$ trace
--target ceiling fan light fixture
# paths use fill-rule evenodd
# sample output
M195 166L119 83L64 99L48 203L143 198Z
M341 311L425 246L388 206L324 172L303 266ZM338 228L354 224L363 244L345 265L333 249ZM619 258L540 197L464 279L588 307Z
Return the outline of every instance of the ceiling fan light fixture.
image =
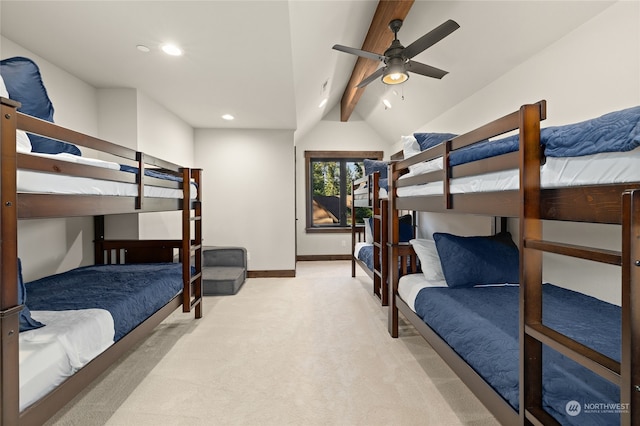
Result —
M405 68L403 58L393 58L388 61L382 77L382 81L384 84L391 85L400 84L406 81L409 77L408 73Z

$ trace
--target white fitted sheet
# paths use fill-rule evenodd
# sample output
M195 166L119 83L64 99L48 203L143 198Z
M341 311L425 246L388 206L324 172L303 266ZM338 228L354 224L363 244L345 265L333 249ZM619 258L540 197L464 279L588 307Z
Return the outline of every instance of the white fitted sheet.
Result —
M640 148L629 152L610 152L578 157L547 157L545 164L541 166L541 187L547 188L617 183L636 182L640 181ZM451 179L450 193L463 193L514 190L519 189L519 171L515 169L461 178ZM443 194L443 182L433 182L428 184L397 188L398 197L433 195ZM410 173L403 175L400 179L425 173L425 170L442 170L442 159L438 158L424 164L420 173Z
M429 287L447 287L446 281L443 280L439 281L430 281L426 279L422 273L415 273L402 276L399 281L398 288L398 293L404 302L405 301L411 309L415 312L415 308L414 304L418 293L422 288Z
M115 335L113 318L108 311L101 309L86 309L82 310L58 311L31 311L32 317L46 325L38 329L21 332L19 338L20 382L20 407L21 411L45 395L111 345Z
M137 185L133 183L126 183L90 178L38 172L27 170L17 170L17 184L18 192L90 195L129 196L137 196ZM116 163L68 154L59 154L53 155L49 154L29 153L32 155L49 158L54 158L58 160L116 170L120 170L120 165ZM143 194L147 197L172 198L182 198L182 190L169 188L146 185ZM197 192L197 187L191 183L190 198L195 199Z
M445 280L429 280L421 273L413 273L415 274L410 274L400 277L398 285L398 293L404 302L405 301L411 309L415 312L415 300L419 292L424 288L448 287ZM495 287L518 286L518 284L505 283L503 284L488 284L478 285L474 287Z
M372 246L372 244L371 243L361 242L357 242L354 247L353 257L358 258L359 253L362 248L366 246Z

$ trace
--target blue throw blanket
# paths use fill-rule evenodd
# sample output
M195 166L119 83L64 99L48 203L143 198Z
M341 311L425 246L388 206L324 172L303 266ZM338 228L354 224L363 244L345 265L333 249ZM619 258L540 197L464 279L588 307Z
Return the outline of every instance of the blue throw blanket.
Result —
M373 266L373 245L362 246L358 253L358 259L365 263L369 270L373 271L374 267Z
M178 263L158 263L152 264L118 265L97 265L78 268L67 272L46 277L26 284L30 310L72 310L94 308L106 309L111 313L115 324L115 342L121 338L162 307L182 290L182 265Z
M182 177L170 174L157 171L153 169L145 169L145 176L167 180L179 182L183 181ZM139 173L139 169L137 167L125 165L120 165L120 170L126 172L137 174Z
M573 124L543 128L540 135L545 155L551 157L573 157L589 155L606 152L625 152L630 151L640 146L640 106L638 106L606 114L600 117ZM519 137L515 135L493 141L486 141L452 152L450 156L450 165L454 166L519 150Z
M519 406L519 345L518 286L504 287L449 288L425 288L420 291L415 302L416 313L438 334L516 410ZM543 407L562 424L587 425L620 424L619 413L594 412L587 409L592 404L619 403L619 387L549 348L543 347ZM546 284L543 288L543 300L544 324L618 361L620 357L621 312L619 307L579 293ZM570 401L576 401L581 404L582 412L576 416L568 415L566 408Z

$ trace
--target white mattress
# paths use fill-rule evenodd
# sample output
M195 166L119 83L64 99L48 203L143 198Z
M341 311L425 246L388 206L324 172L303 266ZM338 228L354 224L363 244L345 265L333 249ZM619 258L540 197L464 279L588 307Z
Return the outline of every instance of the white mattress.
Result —
M405 301L411 309L415 312L415 300L419 291L423 288L428 287L447 287L445 280L437 281L428 281L421 272L402 276L399 281L398 288L398 293L404 302Z
M402 299L415 313L415 300L418 294L423 288L448 287L445 280L431 281L433 280L427 280L422 273L417 273L413 274L410 274L400 277L398 285L398 293ZM489 284L479 285L475 287L495 287L518 286L518 284L503 283L505 284Z
M541 166L541 186L545 188L617 183L635 182L640 181L640 147L630 152L613 152L577 157L547 157L545 164ZM515 190L519 188L519 171L515 169L461 178L451 179L450 193L461 193ZM397 188L398 197L433 195L443 194L443 182L433 182L428 184ZM422 170L414 173L413 167L411 172L401 177L401 179L436 170L442 170L442 159L438 158L420 165Z
M20 407L21 411L45 395L110 346L115 335L113 319L108 311L100 309L87 309L83 310L59 311L31 311L32 317L46 325L38 329L23 332L19 334L20 386Z
M137 185L133 183L125 183L89 178L38 172L26 170L17 170L17 184L18 192L66 194L124 196L137 196ZM116 163L68 154L58 154L54 155L30 153L32 155L70 162L115 170L120 170L120 165ZM148 197L173 198L182 198L182 190L169 188L146 185L144 189L144 195ZM197 193L197 187L192 183L190 193L190 198L195 198Z
M364 185L355 190L354 190L353 194L354 196L359 195L367 195L369 192L368 185ZM379 195L378 195L380 199L387 199L388 194L387 189L381 187L380 189L379 187Z

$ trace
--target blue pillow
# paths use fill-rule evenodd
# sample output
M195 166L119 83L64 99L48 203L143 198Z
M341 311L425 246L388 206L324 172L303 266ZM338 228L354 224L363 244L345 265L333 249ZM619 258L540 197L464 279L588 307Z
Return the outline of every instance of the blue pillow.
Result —
M492 236L483 236L463 237L445 233L434 233L433 236L445 279L449 287L472 287L477 285L519 283L519 252L509 233L505 232Z
M41 323L32 318L30 311L26 305L26 288L22 276L21 262L18 258L18 304L24 306L19 315L19 331L21 332L39 328L45 325Z
M409 214L399 217L399 242L408 242L414 238L414 231L412 222L412 216Z
M541 130L541 143L545 145L545 155L555 157L583 156L603 152L624 152L632 150L640 145L640 106L609 113L600 117L578 123L560 126L550 127Z
M381 179L387 179L388 162L384 161L367 159L363 159L365 171L365 175L369 175L375 172L379 172L380 176L378 177Z
M14 57L0 61L0 71L9 95L12 99L21 102L20 112L48 121L53 122L54 109L43 83L38 66L30 59L23 57ZM75 145L50 139L45 137L29 134L33 152L56 154L65 152L77 155L81 155L80 151Z
M457 135L449 133L414 133L414 136L420 146L421 152L427 149L437 145L443 142L451 139L457 136Z

